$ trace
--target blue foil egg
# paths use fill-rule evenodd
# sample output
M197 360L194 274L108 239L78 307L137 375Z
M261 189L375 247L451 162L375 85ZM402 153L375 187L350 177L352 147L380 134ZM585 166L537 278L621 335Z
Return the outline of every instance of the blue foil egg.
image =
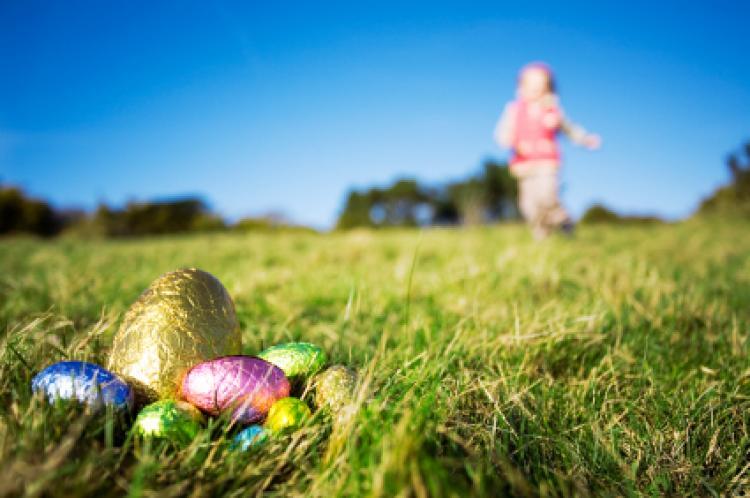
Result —
M266 443L269 437L268 431L263 427L259 425L252 425L245 428L234 437L231 447L232 450L246 451L259 447Z
M76 361L63 361L49 366L37 374L32 380L32 392L43 392L48 401L53 404L57 399L76 400L93 409L98 409L104 406L111 406L118 410L128 410L133 407L134 397L131 387L120 378L102 367L91 363Z

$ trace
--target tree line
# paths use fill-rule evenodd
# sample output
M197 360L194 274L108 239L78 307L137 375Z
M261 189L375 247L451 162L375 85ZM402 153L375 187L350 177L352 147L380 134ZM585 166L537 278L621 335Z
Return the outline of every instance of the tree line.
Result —
M750 141L747 141L739 152L731 154L727 157L726 163L730 173L730 182L716 190L713 194L702 200L697 213L703 215L737 215L750 218Z
M516 203L517 185L507 166L488 159L483 165L480 172L465 179L438 185L425 185L412 178L402 178L385 187L373 187L361 190L353 189L348 193L336 226L340 229L359 227L403 227L433 225L454 225L461 224L472 225L489 222L519 219L519 213Z
M336 228L436 225L476 224L519 219L516 181L510 174L507 165L489 160L484 163L480 172L465 179L435 187L425 186L412 179L399 179L389 186L349 191ZM726 162L730 175L730 181L702 200L694 216L718 215L732 217L750 218L750 140L738 152L728 155ZM662 219L656 216L620 214L600 203L596 203L589 207L580 220L584 224L635 224L644 225L662 223Z
M143 202L130 202L120 209L101 204L94 212L56 209L44 200L29 196L20 188L0 183L0 235L26 233L47 237L68 233L81 236L106 237L122 237L229 230L311 230L291 223L279 214L245 218L231 224L211 210L207 203L199 197L191 197ZM517 185L506 164L487 159L477 173L460 180L430 186L410 178L397 179L390 186L353 189L348 193L336 225L339 230L360 227L406 227L436 225L470 225L520 219L517 204ZM726 161L731 180L702 201L695 216L721 215L750 218L750 140L738 152L730 155ZM623 216L599 203L589 208L581 219L581 223L631 223L646 224L662 222L659 218L650 216Z
M28 196L18 187L0 185L0 235L26 233L47 237L55 236L63 233L83 237L127 237L230 230L244 231L253 230L310 230L292 224L281 215L272 213L267 215L243 218L235 223L229 223L212 211L206 202L198 197L190 197L142 202L130 202L121 208L115 208L101 203L92 214L81 210L56 210L46 201Z

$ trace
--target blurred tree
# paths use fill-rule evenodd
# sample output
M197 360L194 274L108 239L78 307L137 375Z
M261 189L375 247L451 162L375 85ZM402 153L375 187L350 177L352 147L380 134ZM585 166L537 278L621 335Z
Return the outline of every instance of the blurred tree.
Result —
M595 204L589 207L582 217L580 222L584 224L611 223L617 223L621 221L621 217L610 209L600 204Z
M465 181L452 183L447 186L448 196L456 207L459 217L460 222L466 225L477 225L485 222L488 218L487 214L488 208L488 197L487 186L481 177L471 178Z
M741 152L737 154L731 154L727 159L727 166L731 175L730 183L721 187L702 201L697 212L698 215L715 214L746 217L750 217L750 140L743 147Z
M641 224L646 225L650 224L663 223L663 220L656 216L642 215L621 215L601 204L595 204L588 208L581 219L581 224Z
M400 226L415 226L431 219L432 213L430 194L413 179L400 179L388 188L372 188L363 192L353 191L349 193L343 210L337 222L337 228L342 229L355 227Z
M484 162L483 173L483 180L486 198L485 199L488 211L488 215L491 220L520 219L520 214L517 205L518 187L516 179L512 176L507 165L498 163L492 160L488 160Z
M304 232L315 233L315 230L309 227L295 224L285 215L280 212L276 212L272 211L258 216L242 218L232 226L232 229L240 232L257 231L283 231Z
M383 218L379 224L389 226L416 226L419 218L419 209L429 206L429 198L426 191L413 179L403 179L398 181L389 188L378 192L380 195L374 195L375 202L371 209L379 209L383 214Z
M166 201L142 202L130 202L121 210L113 209L103 204L98 207L91 222L92 226L91 232L110 237L151 235L225 229L227 225L219 216L211 212L203 201L198 198L190 197L188 198Z
M400 179L387 188L374 187L363 191L353 190L349 192L337 224L338 229L357 227L436 225L473 224L519 218L516 204L517 186L506 165L489 160L483 164L481 172L464 180L451 182L441 186L428 188L411 179Z
M0 234L21 233L29 233L44 236L51 236L59 233L63 226L63 219L57 215L48 203L28 197L18 188L0 185Z
M371 219L370 212L373 205L368 192L362 193L352 189L348 195L343 210L338 219L337 226L338 229L347 229L355 227L369 227L374 226L373 220Z

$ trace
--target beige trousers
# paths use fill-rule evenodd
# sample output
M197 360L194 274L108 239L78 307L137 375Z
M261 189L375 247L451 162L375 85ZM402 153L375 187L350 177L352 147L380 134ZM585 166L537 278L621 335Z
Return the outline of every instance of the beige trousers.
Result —
M524 163L520 163L513 166L511 171L518 180L519 194L519 206L521 213L530 226L535 239L540 240L545 238L561 225L569 220L569 216L561 204L558 195L559 184L558 179L558 163L554 161L530 161Z

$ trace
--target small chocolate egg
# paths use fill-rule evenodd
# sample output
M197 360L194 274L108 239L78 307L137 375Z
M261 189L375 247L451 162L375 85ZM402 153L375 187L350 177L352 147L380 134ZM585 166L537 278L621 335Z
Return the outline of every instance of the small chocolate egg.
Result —
M325 352L319 347L311 343L299 342L279 344L266 349L257 356L277 366L282 369L287 377L293 380L304 380L310 377L322 369L327 360Z
M264 427L272 433L277 434L291 432L297 429L311 416L311 412L309 408L304 402L296 398L288 397L279 400L272 406L264 423Z
M200 362L226 355L241 353L241 336L233 302L222 284L212 275L197 269L184 269L164 274L152 283L129 309L120 328L114 338L108 367L120 375L135 388L136 395L143 400L176 397L181 376L186 369Z
M203 417L199 410L188 403L169 399L164 399L148 405L141 410L136 419L132 428L133 432L141 437L168 440L183 445L187 445L196 437L200 430Z
M210 415L218 415L227 410L232 410L232 419L241 423L250 423L262 419L276 401L289 395L290 384L281 369L264 360L249 356L226 356L198 364L186 372L181 384L180 397Z
M50 403L54 403L57 399L76 400L95 410L105 406L111 406L118 410L128 410L132 408L134 400L133 390L122 379L100 366L90 363L78 361L63 361L46 367L32 379L32 392L43 392Z
M269 433L265 428L259 425L252 425L245 428L234 437L230 449L242 451L246 451L257 448L265 444L269 438Z
M356 373L352 370L342 365L336 365L327 369L315 376L314 380L315 392L315 403L318 408L328 407L334 413L340 411L343 407L352 402L356 380Z

